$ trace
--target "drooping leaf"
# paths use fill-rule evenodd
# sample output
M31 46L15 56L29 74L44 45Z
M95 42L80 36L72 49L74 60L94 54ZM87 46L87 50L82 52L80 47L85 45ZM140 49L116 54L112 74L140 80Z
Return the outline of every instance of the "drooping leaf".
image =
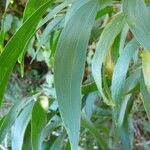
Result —
M57 6L48 13L47 16L42 19L38 27L38 28L42 26L47 22L53 18L54 18L54 16L60 12L62 10L72 3L74 0L67 0L65 1L59 5Z
M49 102L47 97L43 96L41 97L39 97L39 98L36 102L34 106L32 111L31 126L31 133L32 145L32 149L35 150L42 150L41 140L41 136L42 130L45 126L47 122L47 113L49 105Z
M115 131L118 136L119 131L118 133L119 124L118 119L121 108L120 108L122 101L122 100L124 96L124 92L123 88L124 86L127 73L128 69L130 63L134 53L138 50L139 46L139 43L134 39L127 44L127 45L122 52L116 64L115 69L113 75L111 88L112 98L115 105L115 107L113 109L113 117L116 130Z
M125 83L126 76L128 69L131 59L133 56L133 55L138 49L140 45L139 44L136 40L133 39L133 40L129 42L121 54L116 64L115 69L113 74L112 83L111 89L112 95L113 100L119 102L119 101L121 98L123 91L123 87Z
M24 49L28 43L35 32L36 30L36 26L38 25L39 21L44 13L51 3L52 2L47 2L47 3L43 5L27 20L20 28L7 44L5 48L4 47L4 51L0 56L0 93L0 106L2 103L2 101L7 83L9 76L20 54ZM32 27L31 25L32 23ZM30 29L29 27L30 25Z
M39 50L44 43L44 41L45 43L48 38L48 34L49 36L50 34L57 25L62 21L64 17L57 17L55 18L48 24L44 30L42 35L39 41L39 44L37 52Z
M150 50L150 41L149 43L150 35L150 12L145 3L144 0L123 0L123 10L125 17L126 20L131 30L135 37L139 42L141 44L148 50Z
M95 80L95 81L100 93L104 100L108 105L112 105L112 102L107 100L107 99L103 92L102 85L102 79L101 74L102 64L104 63L109 50L111 47L115 39L120 32L123 27L124 23L124 20L122 12L121 14L116 15L106 26L100 37L100 39L97 46L95 55L94 56L92 66L92 73Z
M51 0L41 0L43 1L37 0L39 1L35 0L28 0L28 1L25 8L23 16L23 22L24 22L29 18L30 18L31 15L35 13L35 11L36 11L45 3ZM26 46L20 55L18 59L19 64L20 62L21 71L21 75L23 78L24 74L24 59L26 50L28 45L26 45Z
M87 48L91 30L94 23L95 18L97 10L98 4L97 0L88 0L87 3L80 7L80 4L76 6L79 7L69 20L63 30L59 40L57 49L56 51L54 67L54 72L56 92L59 105L59 109L70 140L72 150L76 150L78 146L79 137L80 123L81 101L81 91L80 89L82 78L83 73L86 54L86 50Z

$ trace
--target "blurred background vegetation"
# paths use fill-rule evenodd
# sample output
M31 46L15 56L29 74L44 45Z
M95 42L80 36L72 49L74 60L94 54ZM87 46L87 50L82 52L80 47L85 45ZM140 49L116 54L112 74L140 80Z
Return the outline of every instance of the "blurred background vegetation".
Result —
M9 110L12 105L16 100L20 100L24 98L29 97L37 93L47 96L51 101L50 111L59 116L58 109L58 105L56 99L54 84L53 73L54 54L57 44L57 40L60 34L61 28L59 24L59 27L57 26L51 31L52 33L50 37L47 30L46 32L44 27L41 28L32 39L27 49L27 52L25 56L24 67L24 75L25 76L21 77L21 72L20 65L21 64L17 63L11 75L5 96L5 100L2 108L0 108L0 117L4 116ZM92 121L99 131L104 139L108 139L111 146L112 138L112 116L111 109L105 104L100 100L101 98L96 90L88 95L85 94L83 97L83 104L85 101L85 111L90 117ZM131 113L129 117L130 123L131 141L133 141L133 149L135 150L150 149L150 127L148 123L148 119L145 112L141 99L141 95L137 92L133 97L135 102ZM18 29L22 22L23 12L26 4L26 0L11 0L8 8L5 13L4 24L4 43L0 43L1 50L7 42ZM86 65L83 84L92 81L91 72L91 62L93 55L95 51L95 44L98 38L102 31L102 28L100 24L102 24L109 19L109 16L119 8L119 1L111 6L107 7L107 12L110 12L109 15L105 15L98 20L93 29L88 49ZM82 149L88 150L97 149L97 144L90 132L82 127L81 134L80 145ZM6 0L0 0L0 20L2 20L4 13ZM63 128L60 126L53 131L52 136L55 138L63 132ZM10 145L10 140L8 136L5 144L1 145L0 149L9 149ZM61 17L65 13L66 9L64 9L57 15ZM107 70L108 75L107 78L111 77L112 70ZM53 3L53 7L62 2L58 0ZM66 143L64 147L69 147L66 138L63 143ZM129 31L128 36L129 40L132 36ZM49 50L51 46L51 52ZM119 150L119 144L118 147Z

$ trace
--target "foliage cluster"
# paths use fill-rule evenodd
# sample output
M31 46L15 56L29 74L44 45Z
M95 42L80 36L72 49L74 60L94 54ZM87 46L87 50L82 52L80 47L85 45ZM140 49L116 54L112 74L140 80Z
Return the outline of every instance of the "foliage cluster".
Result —
M149 0L64 0L40 0L16 1L7 0L6 3L2 0L0 3L0 95L1 114L0 117L0 149L25 150L70 150L85 149L83 150L132 149L150 149L150 127L149 123L150 115L150 32L150 19Z

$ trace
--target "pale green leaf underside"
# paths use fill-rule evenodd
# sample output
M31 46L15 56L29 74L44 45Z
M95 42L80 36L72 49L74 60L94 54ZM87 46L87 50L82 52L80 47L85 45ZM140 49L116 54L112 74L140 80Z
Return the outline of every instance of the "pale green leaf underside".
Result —
M50 0L28 0L24 11L23 17L23 21L26 21L37 9L45 3L49 1Z
M26 104L26 101L24 100L20 101L19 101L15 104L14 105L10 110L6 116L3 120L3 121L0 127L0 145L4 139L6 135L10 130L16 119L22 109Z
M14 124L12 139L12 150L22 150L22 148L24 137L25 132L28 124L31 118L32 106L33 108L34 101L33 101L27 105L19 115L16 120Z
M144 0L123 0L123 10L125 17L126 20L131 30L135 37L139 42L141 44L148 50L150 50L150 41L149 43L150 35L150 12L145 3Z
M97 0L88 0L81 8L81 5L77 5L78 9L75 9L76 11L68 21L64 29L63 30L58 43L58 47L56 51L54 67L54 72L56 92L59 105L59 109L70 140L72 150L77 150L79 138L80 123L81 101L81 85L86 55L86 51L88 44L92 27L93 26L97 10L98 3Z
M117 103L119 102L123 95L122 96L123 92L123 88L125 83L126 76L128 69L131 59L136 51L137 51L140 45L134 38L133 40L129 42L122 52L118 60L117 61L114 71L112 79L112 84L111 88L112 96L113 100Z
M96 49L96 52L93 59L92 68L92 73L94 78L99 91L104 100L107 104L112 105L110 101L109 102L103 92L102 85L102 79L101 74L102 64L103 64L110 49L115 39L120 32L124 25L125 24L123 14L121 13L117 15L106 25L106 26L103 32L102 33Z

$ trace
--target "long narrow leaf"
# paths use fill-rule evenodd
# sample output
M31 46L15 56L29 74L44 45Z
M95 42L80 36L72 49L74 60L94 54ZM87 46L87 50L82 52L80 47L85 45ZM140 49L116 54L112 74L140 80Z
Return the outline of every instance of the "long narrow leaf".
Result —
M143 74L142 76L140 86L140 91L141 89L143 103L148 117L148 118L150 122L150 95L145 84Z
M87 116L84 115L86 114L82 114L81 121L81 125L89 130L93 135L96 139L98 143L99 147L99 148L107 150L108 148L106 141L103 139L97 131L96 127L94 125L87 117Z
M97 86L101 95L106 103L110 105L112 105L112 102L107 100L107 99L103 92L102 85L102 80L101 73L102 75L101 68L102 70L102 65L104 62L108 53L108 52L112 45L115 39L120 32L124 25L124 20L122 12L121 14L116 15L107 25L102 33L96 49L96 52L93 59L92 68L92 73L95 80Z
M141 44L148 50L150 50L150 41L149 43L150 35L150 12L145 3L144 0L123 0L123 11L125 15L125 18L129 26L135 37L140 43Z
M150 92L150 76L149 78L150 72L150 52L149 52L145 50L144 52L143 50L142 57L142 64L143 74L146 86L147 86L148 92Z
M35 33L36 29L37 26L42 16L51 3L52 2L48 2L43 5L27 20L16 33L7 44L5 48L3 53L0 56L0 65L1 63L0 70L0 106L2 103L2 101L7 83L9 76L20 54L24 49L28 43L34 33ZM31 25L32 23L32 27Z
M127 44L127 45L121 54L119 58L115 67L114 74L113 72L112 84L111 88L112 96L113 100L119 102L120 97L121 99L121 95L123 92L123 87L125 83L126 76L128 69L131 59L136 51L137 51L140 45L139 44L136 40L132 40L131 42Z
M70 140L72 150L77 150L79 138L80 123L81 101L81 89L80 89L83 73L86 54L86 51L88 44L92 27L93 26L97 10L98 4L97 0L88 0L87 3L80 8L80 5L78 5L79 9L72 16L67 23L64 29L63 30L58 43L58 47L56 51L54 67L54 72L56 91L58 101L59 105L59 109Z
M16 120L14 126L12 140L12 150L22 150L22 146L24 137L25 131L29 122L31 118L31 114L34 102L33 101L27 105L20 114Z
M19 102L18 102L15 104L14 105L9 112L5 117L3 120L3 121L0 127L0 142L1 144L4 139L6 135L11 128L20 112L22 109L26 104L27 103L23 100Z

